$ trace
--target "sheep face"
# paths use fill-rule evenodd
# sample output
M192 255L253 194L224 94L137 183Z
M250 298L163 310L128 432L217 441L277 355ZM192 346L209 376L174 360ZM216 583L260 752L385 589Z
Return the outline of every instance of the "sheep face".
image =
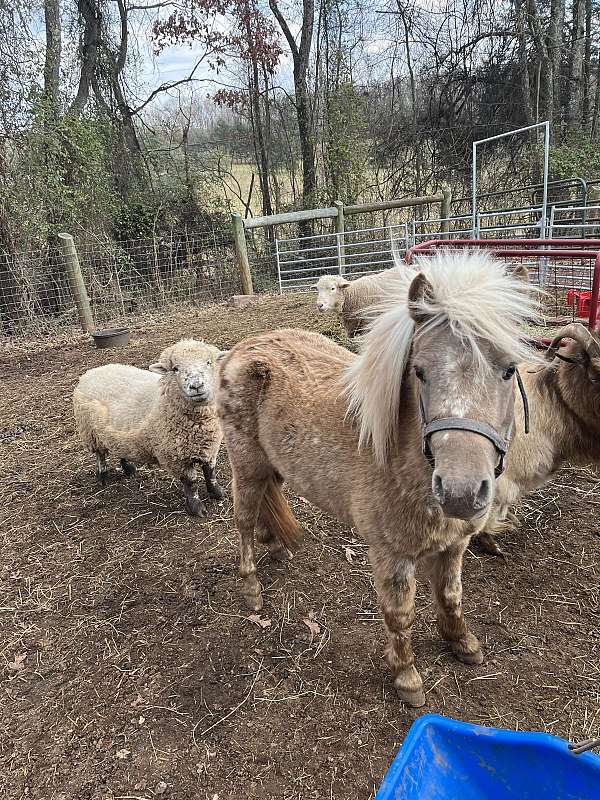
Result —
M214 402L215 364L221 352L218 348L200 341L190 339L181 341L163 351L158 362L149 366L150 370L162 376L163 383L170 387L176 388L184 399L193 405L207 405Z
M347 287L350 286L350 282L339 276L332 276L329 275L321 277L315 286L318 292L317 299L317 307L320 312L333 311L339 312L342 308Z

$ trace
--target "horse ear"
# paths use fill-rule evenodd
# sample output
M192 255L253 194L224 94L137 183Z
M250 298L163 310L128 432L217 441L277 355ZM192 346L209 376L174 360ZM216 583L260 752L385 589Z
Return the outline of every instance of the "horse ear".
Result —
M523 281L524 283L529 283L529 272L527 266L523 264L519 264L510 270L511 276Z
M410 316L417 323L422 322L430 316L423 312L423 304L427 302L433 302L434 296L434 291L432 285L423 273L418 273L412 281L408 293L408 303Z

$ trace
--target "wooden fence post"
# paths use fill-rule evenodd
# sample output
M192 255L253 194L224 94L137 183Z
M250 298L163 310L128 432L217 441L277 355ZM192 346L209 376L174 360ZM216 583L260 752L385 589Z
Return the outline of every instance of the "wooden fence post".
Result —
M335 221L338 257L339 274L343 275L345 268L345 244L344 235L345 231L344 206L342 202L338 200L333 202L333 206L337 209L337 214Z
M232 213L231 217L233 229L236 259L241 279L243 294L252 295L253 293L252 277L249 262L247 250L244 221L239 213Z
M444 187L442 191L443 197L441 204L441 219L442 217L441 228L442 238L447 238L450 230L451 203L452 201L452 190L448 187Z
M74 298L80 323L84 332L92 332L95 328L95 324L87 292L83 278L73 236L60 232L57 236L59 248L62 255L67 276L70 288Z

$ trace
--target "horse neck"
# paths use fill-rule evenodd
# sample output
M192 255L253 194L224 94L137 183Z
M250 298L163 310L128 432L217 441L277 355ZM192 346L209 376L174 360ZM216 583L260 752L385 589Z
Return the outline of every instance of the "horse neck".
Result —
M600 460L600 431L597 421L599 416L598 409L590 406L593 402L582 391L578 391L573 376L568 374L569 365L561 364L527 372L529 365L522 365L521 372L529 402L531 418L529 434L525 434L519 422L507 462L507 477L526 488L531 484L537 485L568 460L574 460L591 462ZM517 396L515 401L518 405L520 401Z
M596 390L585 383L586 378L580 381L579 369L562 362L553 374L557 394L561 402L560 412L556 414L557 427L563 432L563 445L565 452L565 458L584 463L596 462L600 461L600 387Z

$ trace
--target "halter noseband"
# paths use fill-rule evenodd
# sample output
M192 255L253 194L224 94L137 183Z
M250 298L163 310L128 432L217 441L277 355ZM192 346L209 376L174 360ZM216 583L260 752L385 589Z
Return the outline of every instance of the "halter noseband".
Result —
M501 436L496 430L486 423L468 418L456 417L439 418L428 422L421 393L419 391L419 405L422 429L422 451L432 467L435 468L435 462L430 445L430 438L432 434L440 431L457 430L474 433L487 439L493 444L499 456L499 461L495 469L495 478L499 477L504 471L504 459L512 437L514 426L514 419L506 436ZM515 373L524 408L524 425L525 433L529 433L529 406L527 397L521 377L516 368Z

